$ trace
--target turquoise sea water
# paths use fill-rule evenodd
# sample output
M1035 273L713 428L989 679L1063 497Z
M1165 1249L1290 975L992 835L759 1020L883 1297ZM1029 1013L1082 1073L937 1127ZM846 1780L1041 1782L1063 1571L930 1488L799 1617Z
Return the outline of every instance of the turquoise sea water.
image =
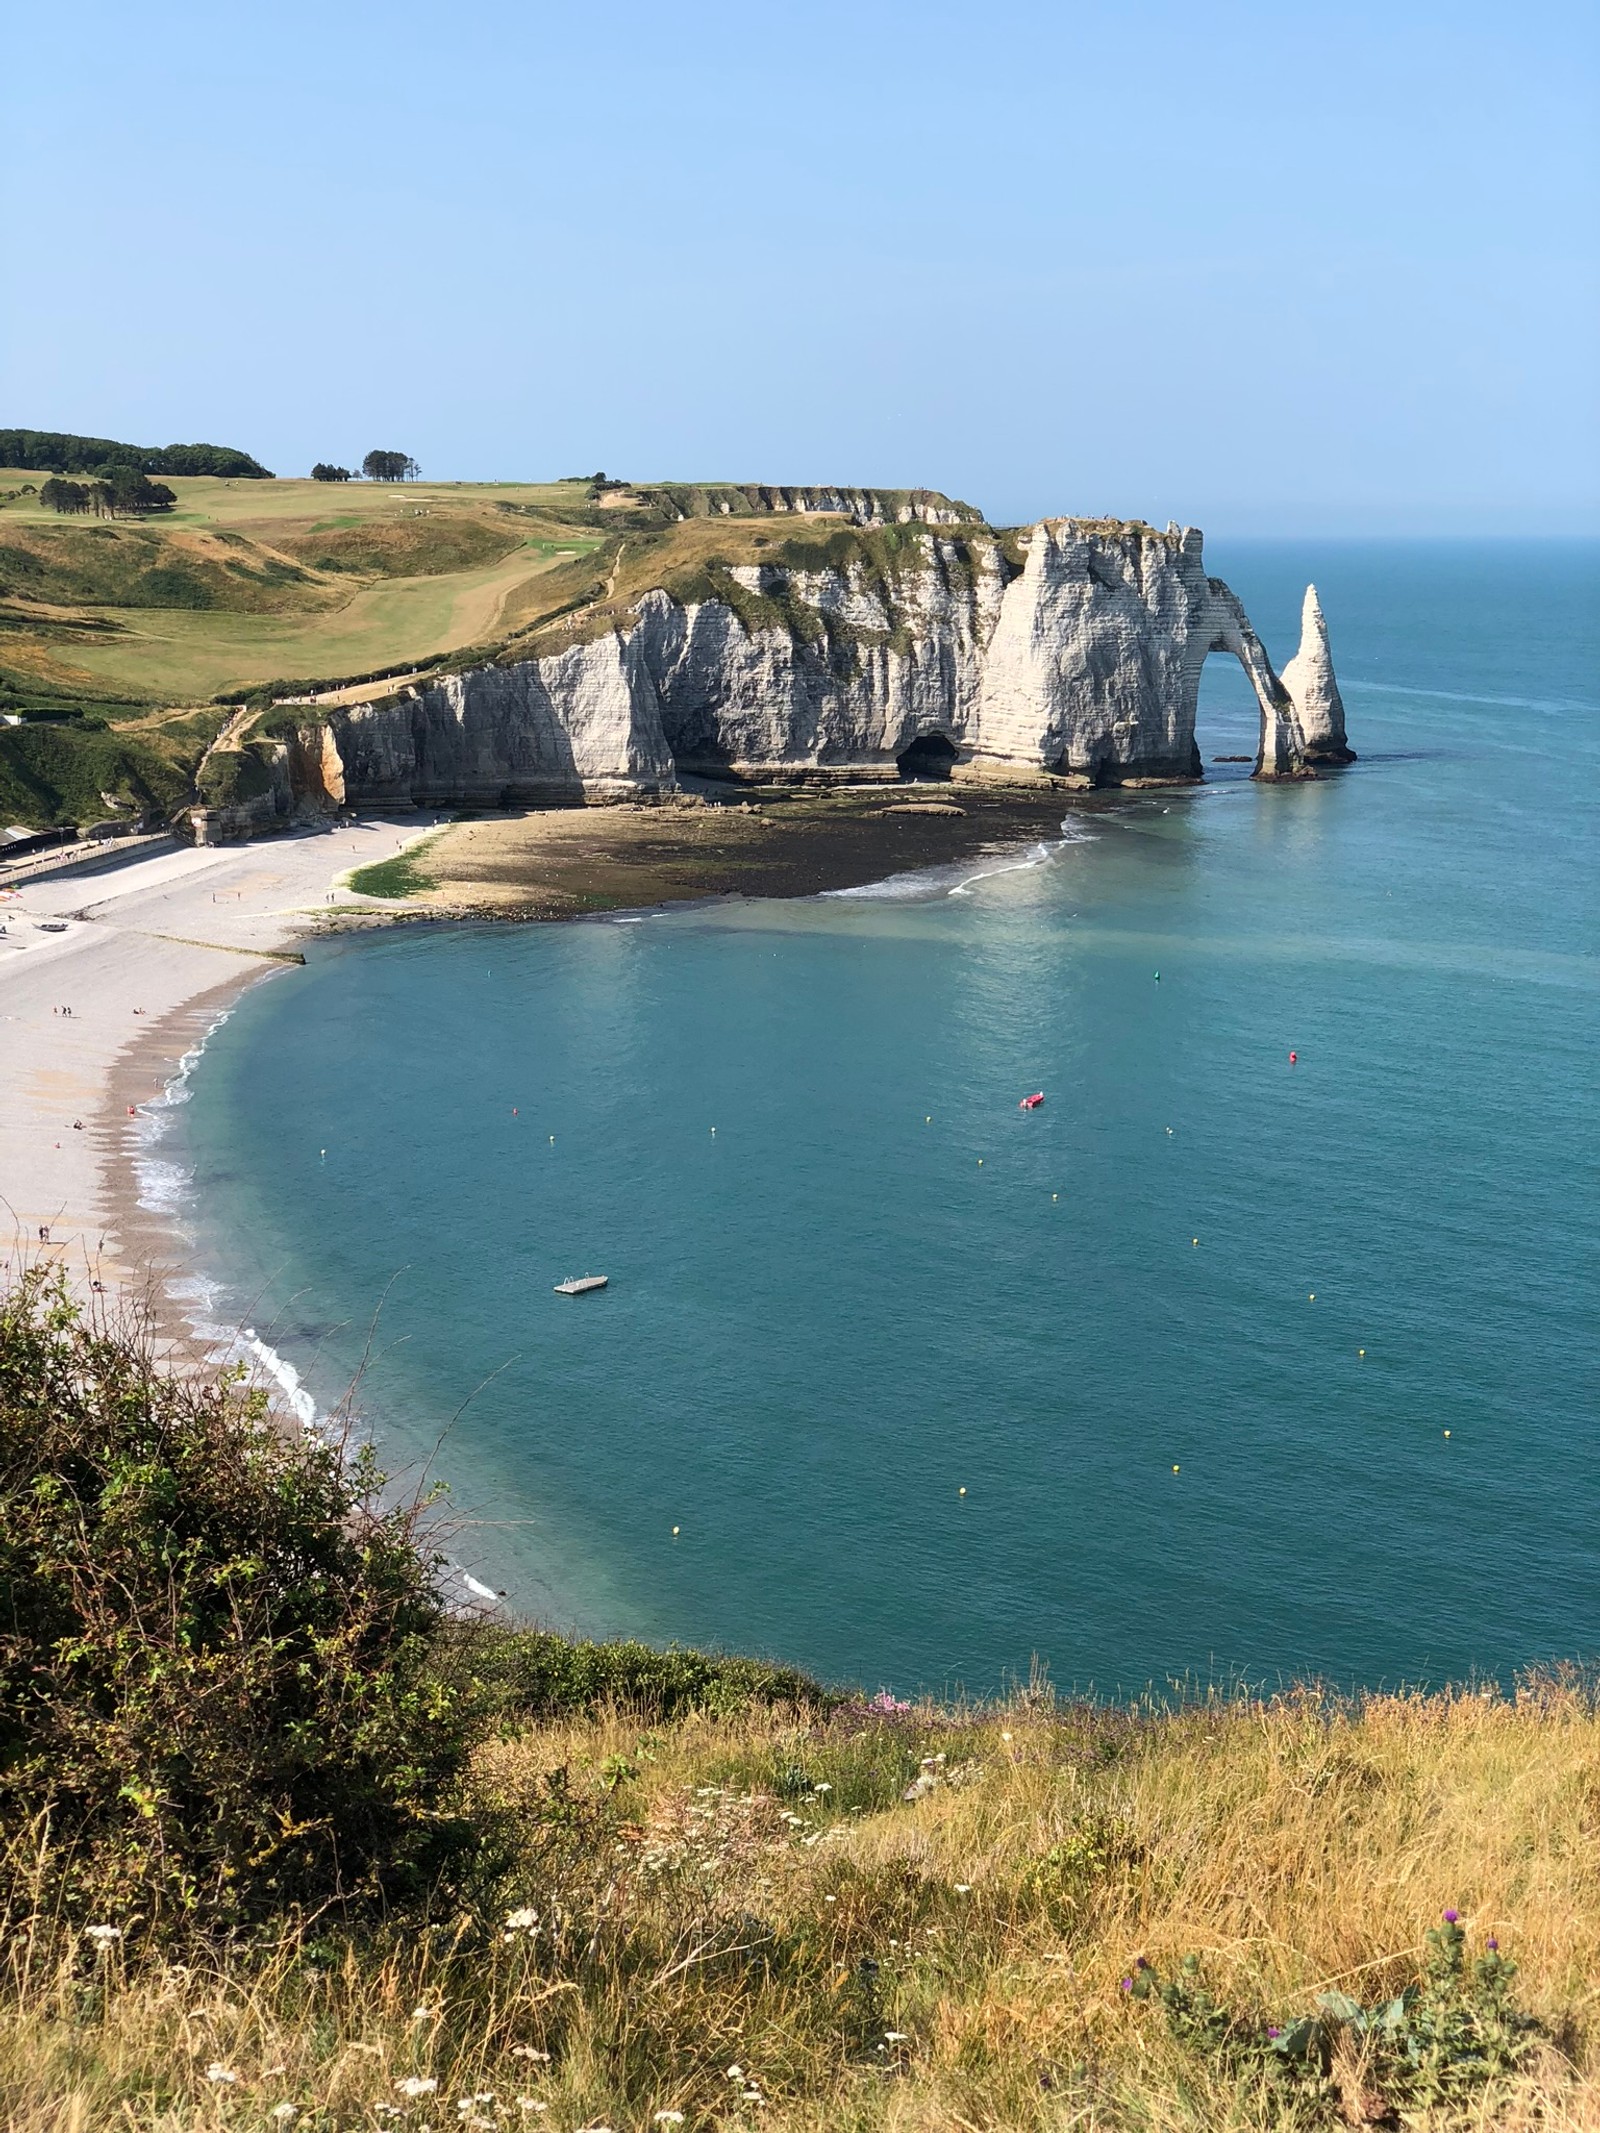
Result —
M1600 1021L1593 799L1600 747L1600 551L1589 545L1232 545L1214 554L1280 658L1292 648L1306 579L1322 590L1360 765L1305 787L1257 788L1235 769L1201 792L1144 795L1085 820L1038 863L790 904L733 902L630 922L410 931L316 946L305 971L258 987L213 1038L180 1119L198 1253L228 1300L327 1401L371 1350L356 1402L399 1469L428 1457L453 1486L460 1567L558 1624L766 1651L865 1686L995 1689L1041 1656L1058 1682L1122 1692L1183 1675L1430 1681L1600 1651L1596 1042ZM1201 735L1205 756L1253 748L1255 722L1238 669L1210 662ZM604 1295L568 1302L551 1284L593 1268L612 1277Z

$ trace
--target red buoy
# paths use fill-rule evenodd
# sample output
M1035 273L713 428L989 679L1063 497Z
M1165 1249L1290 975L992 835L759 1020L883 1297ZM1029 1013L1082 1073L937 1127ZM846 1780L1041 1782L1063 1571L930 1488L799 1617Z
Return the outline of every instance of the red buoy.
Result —
M1289 1063L1293 1064L1297 1063L1297 1051L1291 1050L1288 1055Z

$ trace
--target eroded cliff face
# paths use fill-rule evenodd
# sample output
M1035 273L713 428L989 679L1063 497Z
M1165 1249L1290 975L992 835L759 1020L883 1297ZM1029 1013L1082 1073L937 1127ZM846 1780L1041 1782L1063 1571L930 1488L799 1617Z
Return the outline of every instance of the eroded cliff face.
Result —
M622 622L563 650L470 670L390 699L343 707L303 729L288 750L288 779L303 803L377 805L496 804L665 791L682 775L885 777L913 744L939 737L956 776L1056 777L1076 787L1194 779L1202 773L1193 733L1200 671L1209 652L1232 653L1249 675L1262 712L1259 776L1301 776L1313 762L1351 760L1320 607L1308 590L1301 648L1280 679L1231 589L1205 573L1200 532L1056 519L1008 541L985 529L919 527L828 569L757 563L726 569L720 597L679 600L663 589L646 592Z

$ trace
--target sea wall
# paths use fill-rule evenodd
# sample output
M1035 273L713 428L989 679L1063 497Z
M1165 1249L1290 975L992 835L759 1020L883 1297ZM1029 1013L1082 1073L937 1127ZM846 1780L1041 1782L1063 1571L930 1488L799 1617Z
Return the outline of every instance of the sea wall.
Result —
M683 776L883 778L917 742L933 745L955 777L1052 778L1080 787L1190 780L1202 775L1194 734L1200 670L1212 651L1239 658L1262 710L1257 775L1286 778L1350 758L1321 608L1308 590L1301 648L1280 677L1232 590L1206 574L1199 531L1053 519L1007 541L985 528L922 527L833 568L756 563L726 569L723 596L683 601L660 589L645 593L621 623L542 656L489 664L381 699L339 707L301 728L286 746L286 783L296 806L510 804L667 791Z

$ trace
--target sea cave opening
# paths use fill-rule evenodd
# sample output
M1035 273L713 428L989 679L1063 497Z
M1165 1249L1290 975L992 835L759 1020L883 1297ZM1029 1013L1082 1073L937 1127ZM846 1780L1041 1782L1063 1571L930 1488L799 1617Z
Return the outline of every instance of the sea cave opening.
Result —
M954 743L942 733L934 732L919 736L897 757L897 769L902 780L913 782L948 780L959 753Z

